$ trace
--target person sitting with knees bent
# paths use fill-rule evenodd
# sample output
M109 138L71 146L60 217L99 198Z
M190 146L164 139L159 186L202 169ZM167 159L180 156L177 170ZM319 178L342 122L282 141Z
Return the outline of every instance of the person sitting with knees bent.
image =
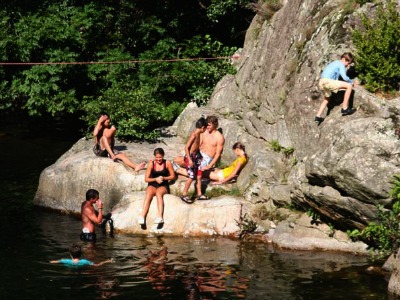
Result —
M115 161L121 161L133 169L137 172L145 168L145 163L136 164L131 161L125 154L114 149L116 130L115 126L111 125L111 121L109 115L103 112L100 115L97 123L94 129L93 133L95 141L95 145L93 149L96 155L102 157L109 157Z
M223 169L217 169L217 168L207 171L203 171L203 178L207 178L213 181L212 184L216 184L216 185L225 183L233 179L236 179L240 172L247 163L248 157L245 151L245 147L241 142L236 142L232 148L237 158L231 165Z
M160 224L164 223L163 217L164 209L164 200L163 198L165 194L169 193L169 180L173 180L175 177L175 173L171 162L164 159L165 154L163 148L156 148L154 151L154 161L150 160L147 167L145 177L145 181L148 182L148 186L146 189L146 193L141 216L140 215L138 219L138 223L143 227L146 223L146 218L152 199L156 195L158 211L158 216L154 223L156 224Z

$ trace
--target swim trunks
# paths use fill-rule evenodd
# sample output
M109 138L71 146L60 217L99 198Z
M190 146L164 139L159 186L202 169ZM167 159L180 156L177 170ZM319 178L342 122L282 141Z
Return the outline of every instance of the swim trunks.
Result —
M80 238L82 241L89 242L96 242L96 234L94 233L88 232L84 232L82 231L81 235L80 233Z
M96 156L103 157L109 157L109 154L107 150L105 149L101 149L99 144L97 144L93 147L93 151ZM115 155L119 154L119 151L114 149L112 149L112 150L114 154Z
M184 159L185 167L188 173L188 177L194 180L196 177L197 172L202 160L202 156L200 152L198 151L191 153L190 156L193 163L193 166L189 166L189 162L187 157L185 155Z
M202 156L202 160L198 168L197 174L198 176L202 176L202 169L207 166L212 162L213 158L202 152L200 152L201 156Z

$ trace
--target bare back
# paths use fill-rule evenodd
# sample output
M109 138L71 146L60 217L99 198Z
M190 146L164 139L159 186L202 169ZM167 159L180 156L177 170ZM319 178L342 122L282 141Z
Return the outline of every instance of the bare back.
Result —
M96 213L90 201L84 201L82 204L81 208L82 228L86 228L92 233L96 232L95 231L95 227L91 218L96 215Z
M200 146L200 137L201 133L199 130L195 130L191 135L188 141L188 144L190 144L189 151L190 154L198 151Z

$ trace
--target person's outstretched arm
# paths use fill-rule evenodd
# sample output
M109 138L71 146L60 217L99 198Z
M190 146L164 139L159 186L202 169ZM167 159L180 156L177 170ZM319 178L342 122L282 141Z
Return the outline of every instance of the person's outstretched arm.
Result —
M60 260L53 260L49 261L50 263L55 264L60 262Z
M96 264L93 264L93 266L97 266L95 267L103 265L107 263L113 263L115 262L114 259L109 259L107 260L106 260Z

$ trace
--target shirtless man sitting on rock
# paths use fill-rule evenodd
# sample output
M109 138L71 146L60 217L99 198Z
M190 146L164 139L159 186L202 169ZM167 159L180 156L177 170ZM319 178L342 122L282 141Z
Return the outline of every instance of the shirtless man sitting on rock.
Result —
M207 127L205 132L200 135L200 144L199 148L202 156L202 160L200 165L198 169L198 179L196 183L197 195L197 200L206 200L209 198L202 194L200 177L203 171L211 169L217 163L221 156L223 149L225 140L222 134L218 129L218 120L216 116L207 116Z
M137 172L145 168L145 163L136 164L129 160L129 159L125 154L114 149L115 138L116 130L115 126L111 125L111 121L109 115L106 113L101 113L97 123L94 129L93 133L95 141L94 152L97 156L104 157L109 157L115 161L121 161L133 169Z

